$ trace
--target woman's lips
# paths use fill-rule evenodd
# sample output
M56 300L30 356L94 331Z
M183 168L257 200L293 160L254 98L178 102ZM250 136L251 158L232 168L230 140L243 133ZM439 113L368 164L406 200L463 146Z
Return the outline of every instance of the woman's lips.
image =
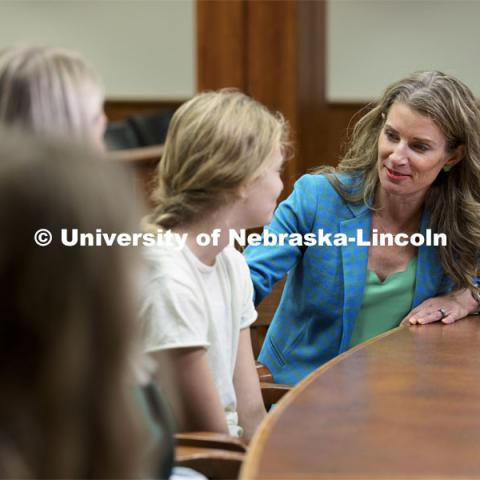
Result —
M387 167L385 167L387 176L390 179L396 181L401 181L406 179L410 177L410 175L401 173L394 170L392 170Z

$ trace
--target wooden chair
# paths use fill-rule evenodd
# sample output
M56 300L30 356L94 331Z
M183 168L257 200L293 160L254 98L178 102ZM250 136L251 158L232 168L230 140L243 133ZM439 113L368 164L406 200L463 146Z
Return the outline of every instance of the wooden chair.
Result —
M210 479L231 479L238 478L239 473L247 448L241 440L227 435L210 432L186 432L176 434L175 463L178 466L188 467L200 472ZM276 403L290 390L290 386L261 382L262 395L268 411L272 404Z
M237 478L247 449L244 443L240 440L231 436L212 432L187 432L175 434L175 465L185 467L191 468L201 473L210 479L233 479Z
M263 401L268 412L273 404L278 403L283 397L287 393L292 389L289 385L281 384L277 384L270 382L260 382L262 393Z
M261 383L269 383L273 384L274 383L272 374L268 368L264 365L257 361L256 364L257 372L259 379Z
M186 432L182 433L177 433L175 436L177 446L183 446L188 447L197 446L201 446L205 448L219 449L244 453L246 452L246 446L240 439L223 434L212 432Z
M257 358L263 345L269 327L281 298L286 279L286 276L273 287L271 292L262 302L257 308L258 318L251 327L252 348L254 353L255 358ZM257 361L257 372L260 380L264 386L261 389L266 388L266 384L274 384L274 380L272 374L266 366ZM264 400L276 397L277 393L272 388L267 394L266 390L264 394ZM279 391L283 388L289 388L284 385L279 385ZM271 402L276 404L276 401Z
M253 348L255 358L257 358L263 345L268 328L272 320L280 300L286 279L286 276L275 285L271 292L261 303L257 308L258 314L258 318L251 327L252 346Z
M245 453L222 449L206 448L195 446L189 446L177 445L175 452L175 462L176 466L191 468L203 474L208 478L213 480L234 479L238 478L241 466L244 459Z

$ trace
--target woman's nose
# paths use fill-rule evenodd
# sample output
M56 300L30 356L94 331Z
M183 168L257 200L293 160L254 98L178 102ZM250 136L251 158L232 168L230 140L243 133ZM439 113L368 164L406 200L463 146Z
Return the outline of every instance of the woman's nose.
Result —
M404 142L400 142L395 145L395 146L391 154L390 155L390 160L396 163L397 164L403 164L407 162L407 146Z

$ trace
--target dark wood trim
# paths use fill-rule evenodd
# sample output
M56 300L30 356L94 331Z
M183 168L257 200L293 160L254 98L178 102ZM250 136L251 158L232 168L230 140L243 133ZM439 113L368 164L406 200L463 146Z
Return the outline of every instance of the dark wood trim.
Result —
M197 88L199 92L206 90L214 90L226 87L234 87L244 91L246 82L245 56L246 52L246 4L244 0L217 1L198 0L196 4L197 32Z
M290 190L298 174L299 166L297 134L298 130L297 88L298 82L298 77L296 57L297 37L297 11L300 3L290 0L280 2L262 1L246 2L247 8L247 62L246 69L247 77L246 92L253 97L275 111L280 111L290 124L293 139L294 153L292 160L287 163L284 177L286 186L285 193Z
M117 99L107 99L104 106L107 117L110 121L120 121L131 115L157 112L175 110L184 102L188 99L184 99L177 99L139 100Z
M299 11L297 35L298 35L298 70L299 74L298 83L298 146L300 163L298 167L298 173L303 174L313 166L318 165L319 155L328 141L328 137L325 127L328 122L325 100L326 84L326 2L322 1L302 2L302 7Z
M197 77L199 90L236 87L255 98L271 109L282 112L291 127L295 148L293 159L287 166L285 193L289 192L295 180L311 165L317 160L317 153L324 148L327 136L322 127L327 121L324 116L325 98L325 1L259 0L206 1L197 0Z

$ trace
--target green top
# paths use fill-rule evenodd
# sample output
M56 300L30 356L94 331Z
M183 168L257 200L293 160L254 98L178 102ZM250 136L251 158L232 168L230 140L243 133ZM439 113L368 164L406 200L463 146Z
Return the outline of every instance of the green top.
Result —
M349 346L350 348L371 338L398 326L401 321L411 309L414 295L417 261L417 257L413 257L409 262L405 271L392 273L382 283L376 273L368 270L361 309L359 315L356 320Z

